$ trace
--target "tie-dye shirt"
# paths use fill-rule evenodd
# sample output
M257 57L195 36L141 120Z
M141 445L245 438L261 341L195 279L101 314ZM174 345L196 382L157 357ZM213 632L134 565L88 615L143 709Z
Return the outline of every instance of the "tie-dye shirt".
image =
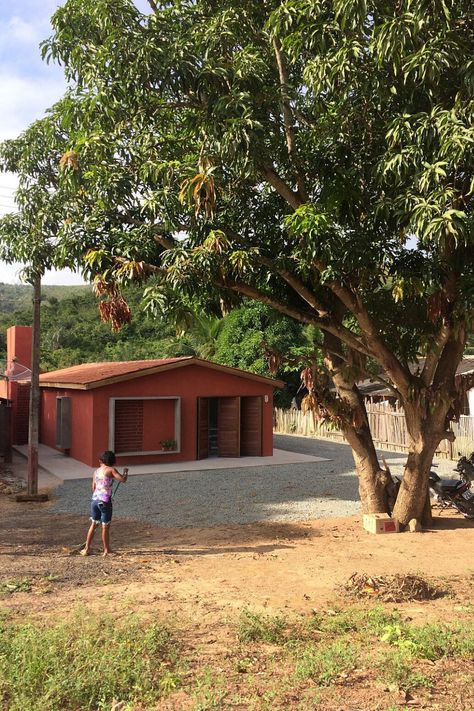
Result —
M112 493L113 481L113 477L107 475L104 470L100 468L95 471L95 488L91 499L107 502L111 501Z

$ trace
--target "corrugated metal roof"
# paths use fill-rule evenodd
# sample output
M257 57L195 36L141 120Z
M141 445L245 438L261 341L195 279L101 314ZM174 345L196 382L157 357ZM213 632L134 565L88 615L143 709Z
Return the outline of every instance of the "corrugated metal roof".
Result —
M283 387L283 382L252 373L191 356L152 360L87 363L46 373L40 374L40 386L45 387L51 387L78 389L92 389L112 383L152 374L163 371L182 367L187 365L194 364L238 376L272 384L276 387Z
M465 355L462 360L457 369L456 374L458 375L462 375L474 372L474 355Z
M358 383L358 388L365 396L391 396L394 394L381 383L374 380L368 379ZM474 372L474 355L465 355L463 358L456 371L456 375L459 376L467 375ZM409 367L412 373L418 368L421 370L424 361L421 360L417 363L411 363Z

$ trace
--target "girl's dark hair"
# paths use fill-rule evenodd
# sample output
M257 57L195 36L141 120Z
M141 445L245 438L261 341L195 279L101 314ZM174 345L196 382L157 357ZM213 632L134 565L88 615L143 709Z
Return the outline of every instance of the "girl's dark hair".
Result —
M116 462L116 457L114 452L109 450L107 450L102 453L99 458L99 461L108 466L113 466Z

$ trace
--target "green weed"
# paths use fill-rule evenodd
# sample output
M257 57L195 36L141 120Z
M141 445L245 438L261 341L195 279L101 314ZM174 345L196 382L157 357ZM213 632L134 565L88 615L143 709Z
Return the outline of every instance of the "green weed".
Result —
M377 666L380 674L380 678L385 683L389 685L396 685L397 687L406 691L418 687L423 687L430 688L434 685L430 679L412 667L416 661L410 652L403 649L392 650L380 657Z
M391 611L387 610L380 606L379 606L367 611L366 618L367 627L376 634L380 633L389 625L399 624L401 619L400 613L396 610Z
M199 676L194 680L194 695L196 703L192 711L208 711L208 709L219 708L227 693L227 680L220 674L215 672L212 668L204 667L200 672Z
M106 617L97 618L78 616L71 622L51 627L37 628L31 624L17 625L4 625L0 627L0 706L11 711L62 711L74 708L90 711L119 698L124 704L137 700L143 703L152 702L179 684L178 655L177 646L168 630L156 624L146 625L132 618L120 623Z
M250 671L252 669L253 663L252 659L248 657L243 657L245 658L238 659L236 663L235 664L235 668L238 673L246 673Z
M467 621L462 624L450 628L445 625L435 624L430 624L419 627L413 627L400 624L390 625L385 628L381 640L406 651L419 658L435 661L444 657L451 656L472 657L474 653L474 622Z
M367 631L377 634L382 633L388 625L398 623L400 619L400 614L396 611L390 612L381 607L377 607L370 610L359 609L354 608L329 614L323 614L317 613L310 618L306 626L310 632L315 630L333 636L344 635L350 633L362 634L366 637Z
M238 638L241 643L260 642L279 644L285 643L285 634L286 622L284 618L277 616L267 616L256 613L253 613L248 610L244 610L240 616L238 630Z
M30 580L26 578L20 579L7 581L0 583L0 594L12 594L18 592L31 592L32 584Z
M358 656L359 650L358 645L351 644L345 639L339 639L328 643L324 642L317 645L312 644L308 644L304 647L297 650L296 675L300 678L312 678L319 686L327 686L334 682L338 676L354 667Z

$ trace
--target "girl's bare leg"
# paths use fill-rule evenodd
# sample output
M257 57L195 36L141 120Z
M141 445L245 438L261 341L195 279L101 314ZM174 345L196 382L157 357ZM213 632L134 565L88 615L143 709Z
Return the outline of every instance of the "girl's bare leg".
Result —
M109 533L110 529L110 524L105 524L107 525L102 525L102 539L104 551L103 553L104 557L112 552L110 548L110 537Z
M86 556L90 554L90 548L92 540L94 536L97 525L96 523L92 522L89 528L87 535L84 549L81 551L81 555L85 555Z

